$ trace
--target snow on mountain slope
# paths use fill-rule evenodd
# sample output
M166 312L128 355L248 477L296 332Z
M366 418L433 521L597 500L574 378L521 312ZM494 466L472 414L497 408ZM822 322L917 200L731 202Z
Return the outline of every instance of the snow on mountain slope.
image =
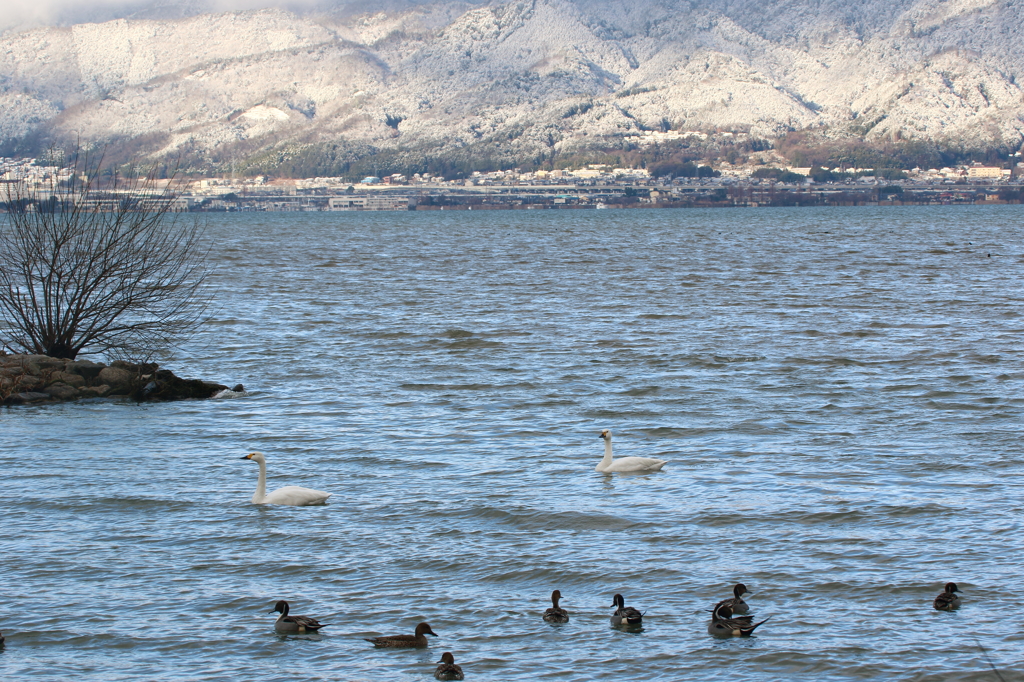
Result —
M1006 0L894 0L886 3L791 0L768 4L747 0L513 0L484 6L453 2L413 5L391 13L298 15L275 9L203 15L166 21L124 19L62 28L41 28L0 36L0 148L30 151L49 140L70 136L129 145L149 155L186 154L208 158L256 156L270 147L336 144L366 150L428 150L437 156L479 144L510 160L549 153L622 144L623 136L647 128L748 130L765 138L808 127L832 136L856 135L874 139L933 139L965 145L1020 145L1024 128L1024 95L1016 83L1024 66L1024 8Z

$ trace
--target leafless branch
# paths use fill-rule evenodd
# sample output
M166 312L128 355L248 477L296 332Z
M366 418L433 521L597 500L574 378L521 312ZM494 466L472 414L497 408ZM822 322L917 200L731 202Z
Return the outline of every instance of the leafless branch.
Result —
M195 218L176 210L177 182L173 179L159 187L153 174L145 174L137 167L130 167L124 172L101 176L102 160L80 150L72 154L61 171L45 177L41 187L30 188L21 183L8 183L0 193L8 211L0 220L0 342L8 349L73 359L80 353L104 353L125 356L147 355L190 337L202 321L210 301L207 291L207 269L202 224Z

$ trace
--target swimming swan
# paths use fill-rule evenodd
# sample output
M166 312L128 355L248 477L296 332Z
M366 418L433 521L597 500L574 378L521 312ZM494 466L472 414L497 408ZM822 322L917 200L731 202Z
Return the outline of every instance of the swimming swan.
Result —
M257 462L259 466L259 475L257 489L251 500L252 504L269 504L293 506L308 506L325 504L331 493L324 492L296 486L285 486L266 495L266 465L264 455L260 452L254 452L240 458Z
M603 458L596 467L595 470L602 473L657 471L661 469L666 462L664 460L631 456L612 460L612 435L610 430L605 429L599 435L605 442L605 450Z

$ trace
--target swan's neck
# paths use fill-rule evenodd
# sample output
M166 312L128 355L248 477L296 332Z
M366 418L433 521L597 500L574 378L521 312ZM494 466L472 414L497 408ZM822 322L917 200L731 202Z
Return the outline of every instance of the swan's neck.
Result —
M597 468L598 471L604 470L611 465L613 460L612 455L612 443L610 438L605 438L605 447L604 456Z
M258 461L259 470L259 474L257 488L252 500L252 504L260 504L266 497L266 467L264 461Z

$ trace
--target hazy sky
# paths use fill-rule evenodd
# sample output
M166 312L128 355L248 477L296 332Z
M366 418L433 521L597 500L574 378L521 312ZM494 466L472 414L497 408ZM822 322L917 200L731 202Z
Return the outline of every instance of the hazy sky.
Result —
M301 9L321 5L344 4L344 1L318 0L3 0L3 11L0 15L0 29L45 24L66 24L93 21L103 21L139 13L143 16L178 16L209 12L249 9L276 6L292 9Z

